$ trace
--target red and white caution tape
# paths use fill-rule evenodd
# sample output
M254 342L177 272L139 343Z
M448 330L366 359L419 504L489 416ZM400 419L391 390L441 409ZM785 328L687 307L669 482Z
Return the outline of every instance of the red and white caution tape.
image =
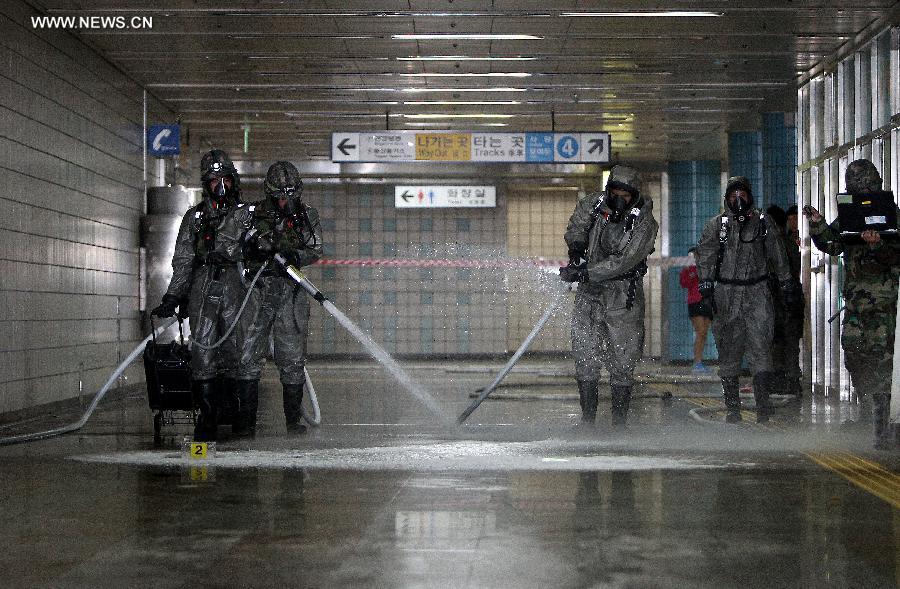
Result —
M477 268L521 268L550 267L555 268L567 265L569 260L537 258L514 258L477 260L471 259L413 259L379 258L333 259L323 258L316 262L315 265L332 266L349 266L358 267L375 266L421 268L426 267ZM690 264L690 259L686 257L657 257L647 259L648 266L669 267L683 266Z

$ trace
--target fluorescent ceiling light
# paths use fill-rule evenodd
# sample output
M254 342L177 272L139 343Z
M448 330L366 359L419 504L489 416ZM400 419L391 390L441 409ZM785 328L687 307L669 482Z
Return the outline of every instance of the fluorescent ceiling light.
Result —
M568 12L560 13L560 17L720 17L725 14L721 12L701 11L639 11L635 12Z
M517 105L521 104L521 101L404 101L403 105Z
M421 56L397 57L396 60L401 61L523 61L536 60L536 57L517 56L503 57L481 57L463 56L441 55L433 56Z
M411 127L418 127L422 128L426 127L430 128L439 127L446 127L448 123L420 122L405 122L404 125ZM505 127L509 125L506 123L469 123L468 126L477 127Z
M487 88L403 88L401 92L410 93L450 92L458 92L460 93L475 92L481 93L486 92L525 92L528 90L524 88L498 87L491 87Z
M399 75L403 77L450 77L454 78L461 77L503 77L522 78L532 76L532 74L527 72L497 72L475 73L470 72L466 73L444 73L428 72L426 73L400 73Z
M471 114L454 114L432 113L421 113L419 114L401 114L402 118L419 119L455 119L472 118L476 119L487 118L500 118L504 119L508 118L512 118L517 115L509 114L487 114L483 113Z
M404 40L539 40L545 37L539 36L523 34L393 34L391 39Z

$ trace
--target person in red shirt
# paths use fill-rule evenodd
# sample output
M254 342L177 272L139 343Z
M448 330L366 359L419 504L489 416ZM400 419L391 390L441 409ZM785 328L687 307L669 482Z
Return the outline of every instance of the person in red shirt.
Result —
M710 373L710 369L703 364L703 353L708 333L713 317L713 311L709 302L702 297L699 291L699 280L694 252L695 248L688 249L688 254L691 259L691 264L681 270L679 279L681 286L687 290L688 313L695 333L695 338L693 348L693 359L694 363L692 372L700 374Z

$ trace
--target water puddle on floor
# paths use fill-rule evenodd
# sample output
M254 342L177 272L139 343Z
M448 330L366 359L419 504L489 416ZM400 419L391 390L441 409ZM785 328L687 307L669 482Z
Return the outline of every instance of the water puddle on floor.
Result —
M456 441L441 443L308 450L296 449L274 450L220 450L208 463L220 468L321 469L354 470L467 471L624 471L747 468L755 465L706 457L702 459L668 454L627 454L619 452L603 452L596 448L588 449L576 444L545 440L534 442L509 442ZM157 450L83 455L71 458L85 462L145 466L183 466L191 463L192 458L176 451Z

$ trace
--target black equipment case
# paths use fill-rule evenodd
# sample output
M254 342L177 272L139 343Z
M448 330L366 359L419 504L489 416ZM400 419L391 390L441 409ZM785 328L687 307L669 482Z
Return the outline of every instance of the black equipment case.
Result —
M893 193L889 191L879 191L873 193L852 195L842 193L837 195L837 209L842 241L846 243L864 243L861 237L861 233L867 230L873 230L878 232L882 238L893 239L898 237L898 227L897 206L895 202Z
M191 367L191 350L184 344L182 321L179 317L179 341L172 341L165 344L157 342L152 316L150 322L153 340L146 345L143 357L150 409L156 412L154 419L154 436L159 439L162 423L174 423L173 411L191 412L190 420L193 424L196 419L196 407L192 394Z

